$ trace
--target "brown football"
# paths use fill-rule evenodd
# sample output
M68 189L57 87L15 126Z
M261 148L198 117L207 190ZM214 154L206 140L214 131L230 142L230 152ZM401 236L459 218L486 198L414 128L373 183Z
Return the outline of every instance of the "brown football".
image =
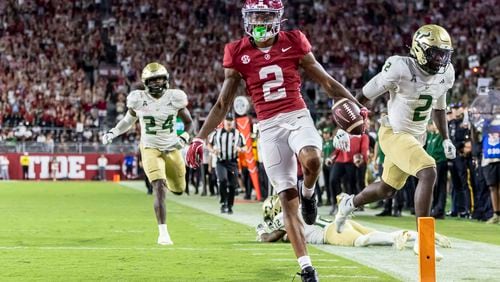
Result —
M350 100L346 98L342 98L335 103L332 108L332 117L337 126L350 134L358 135L363 133L363 118L360 114L360 109L355 103Z

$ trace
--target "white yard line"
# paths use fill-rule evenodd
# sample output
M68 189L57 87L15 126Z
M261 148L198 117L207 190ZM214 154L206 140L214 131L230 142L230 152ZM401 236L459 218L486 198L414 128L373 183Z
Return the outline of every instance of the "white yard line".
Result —
M500 260L500 246L459 239L451 238L453 248L449 249L438 249L445 258L440 262L436 262L437 276L437 281L499 281L500 271L498 264ZM404 251L398 251L389 247L369 247L365 248L343 247L328 245L313 245L318 249L335 254L387 273L404 281L418 281L418 258L414 255L410 245ZM169 192L167 199L226 219L253 227L260 223L261 217L261 204L255 203L235 204L233 209L235 213L231 215L225 214L220 214L220 208L216 197L201 197L197 195L186 196L188 195L176 196ZM122 185L141 191L145 193L142 182L123 182ZM391 226L362 223L368 226L374 227L382 231L392 231L397 229ZM360 278L376 279L380 277L372 276L366 277L358 276ZM327 208L320 209L320 214L328 212ZM322 259L312 257L313 263ZM342 276L327 276L333 278L342 278Z

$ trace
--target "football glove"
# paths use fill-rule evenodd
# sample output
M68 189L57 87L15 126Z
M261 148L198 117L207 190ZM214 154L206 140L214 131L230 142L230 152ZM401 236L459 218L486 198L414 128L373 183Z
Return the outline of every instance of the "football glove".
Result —
M115 136L111 131L108 131L107 133L102 136L102 143L103 145L107 145L111 143Z
M363 118L364 123L363 124L363 133L367 130L366 126L366 122L368 119L369 114L370 112L366 107L362 107L360 110L360 114Z
M364 119L366 120L367 119L370 112L366 107L362 107L360 110L360 114L363 118Z
M200 164L203 160L203 150L204 142L202 139L198 138L193 138L192 142L189 147L186 156L186 162L189 167L194 168L198 168Z
M333 138L333 145L335 148L345 152L349 152L350 150L350 138L347 132L341 129L338 129L336 134Z
M456 149L451 140L449 139L445 139L443 142L443 146L445 155L447 159L455 159L456 157Z

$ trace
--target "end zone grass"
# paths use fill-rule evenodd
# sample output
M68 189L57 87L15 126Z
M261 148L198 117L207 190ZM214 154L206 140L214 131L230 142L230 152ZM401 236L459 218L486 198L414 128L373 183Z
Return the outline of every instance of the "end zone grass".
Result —
M152 207L152 198L136 191L111 183L85 182L0 182L0 252L1 280L18 281L36 280L49 281L83 280L88 281L160 281L290 281L298 268L290 244L264 244L255 242L255 233L253 229L182 205L168 200L168 227L175 246L160 246L156 244L157 228ZM395 281L396 279L376 270L314 248L310 248L311 256L322 281L340 280L345 281Z

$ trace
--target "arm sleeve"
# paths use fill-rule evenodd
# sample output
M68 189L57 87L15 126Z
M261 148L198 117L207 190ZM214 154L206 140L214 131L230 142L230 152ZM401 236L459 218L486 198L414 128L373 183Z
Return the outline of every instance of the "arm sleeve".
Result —
M132 125L137 121L137 117L132 116L129 111L128 110L124 118L118 122L118 124L112 129L109 131L113 133L115 137L120 135L124 133L129 130Z
M225 68L232 68L234 67L233 60L233 54L232 45L230 44L226 44L224 49L223 66Z
M387 59L383 67L381 72L374 77L363 87L362 92L365 97L372 100L392 89L397 89L401 76L401 64L400 60L393 56Z

